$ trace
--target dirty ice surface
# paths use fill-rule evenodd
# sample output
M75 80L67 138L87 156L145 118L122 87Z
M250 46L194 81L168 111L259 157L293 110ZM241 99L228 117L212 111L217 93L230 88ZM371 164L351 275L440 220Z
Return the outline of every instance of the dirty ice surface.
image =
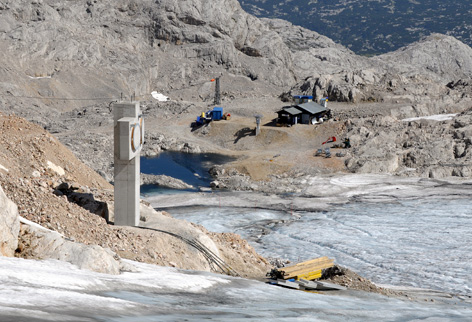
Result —
M241 278L234 278L202 272L183 271L141 263L129 262L137 267L137 272L127 272L117 276L97 273L79 269L67 263L52 260L40 261L0 257L0 321L188 321L200 321L204 320L227 321L400 321L422 320L435 321L470 321L472 310L470 304L454 299L442 299L436 302L388 297L349 290L328 295L291 290Z
M0 321L199 321L203 320L234 321L472 321L471 281L472 239L470 232L472 225L472 206L470 202L472 183L456 184L438 180L404 179L382 176L348 176L340 178L316 178L302 196L269 196L252 193L243 195L246 201L234 194L222 199L222 204L244 204L244 208L219 208L219 194L193 194L194 198L186 197L189 202L200 202L198 198L213 206L205 208L167 209L176 216L200 223L215 231L234 231L244 236L264 255L290 259L294 261L323 256L334 258L337 263L348 267L380 284L388 284L403 288L420 287L457 294L451 297L435 295L404 297L389 297L350 290L326 294L309 293L281 288L254 281L201 272L185 271L131 262L138 270L116 276L90 272L59 261L38 261L0 257ZM273 206L287 207L291 204L295 205L294 211L280 211L248 208L253 202L256 198L258 207L262 207L264 201ZM181 198L160 196L152 202L163 201L181 203ZM303 212L295 209L311 209Z
M166 209L174 217L190 221L202 225L212 232L234 232L239 234L250 242L260 254L266 257L275 257L297 262L323 256L334 258L336 263L349 268L379 284L386 284L433 289L457 294L472 295L472 236L470 232L472 225L472 204L468 198L446 199L439 198L431 200L400 200L395 202L381 203L356 202L340 206L333 206L331 210L318 212L288 212L242 208L190 208Z

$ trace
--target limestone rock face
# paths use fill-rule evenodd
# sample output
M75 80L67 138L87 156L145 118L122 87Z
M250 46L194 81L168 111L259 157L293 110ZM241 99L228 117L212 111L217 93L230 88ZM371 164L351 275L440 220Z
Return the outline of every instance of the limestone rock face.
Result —
M0 70L0 76L5 79L16 79L13 83L0 84L1 88L9 91L12 96L28 95L32 96L91 97L110 98L108 102L122 96L129 99L132 94L149 99L151 91L158 89L166 93L172 90L192 86L197 90L201 88L201 83L221 74L237 75L246 79L248 83L258 80L279 86L292 86L295 82L295 76L292 71L292 54L277 33L269 29L266 24L242 10L237 0L213 1L194 0L180 1L173 0L153 1L149 0L135 1L77 1L46 0L25 3L9 2L0 9L0 41L7 50L1 53L0 61L11 67ZM72 100L68 106L82 106ZM63 104L47 103L63 109ZM43 103L39 101L37 111L41 110Z
M261 19L268 27L272 31L276 32L282 39L284 43L291 51L293 64L293 69L298 80L303 80L307 77L319 74L333 74L352 69L368 68L371 64L368 58L357 55L350 50L336 43L330 39L313 31L292 24L286 21L278 19Z
M3 256L13 256L18 246L18 236L20 225L18 215L18 209L16 205L6 196L2 188L0 186L0 254Z
M179 1L175 0L162 1L163 10L156 10L153 16L155 28L155 38L181 45L182 51L178 54L187 58L208 60L224 66L229 69L241 71L254 79L260 78L278 85L288 85L294 82L294 78L290 71L292 60L291 53L277 33L270 30L265 24L255 17L244 12L237 0L212 1L196 0Z
M351 153L351 157L347 158L345 163L348 171L364 173L392 173L437 178L453 176L462 177L468 177L472 172L472 118L472 110L468 109L451 120L441 121L422 119L410 121L403 121L389 116L380 118L374 121L370 120L358 120L352 123L346 134L354 144Z

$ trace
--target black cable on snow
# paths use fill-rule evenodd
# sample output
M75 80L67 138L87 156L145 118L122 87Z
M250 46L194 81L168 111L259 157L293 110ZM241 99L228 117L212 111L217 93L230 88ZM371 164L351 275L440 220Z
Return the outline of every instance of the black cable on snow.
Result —
M209 262L210 266L215 265L225 274L232 276L240 276L233 268L226 263L198 240L191 240L180 235L170 232L154 228L149 227L137 226L137 228L152 230L170 235L181 240L200 251L205 258Z

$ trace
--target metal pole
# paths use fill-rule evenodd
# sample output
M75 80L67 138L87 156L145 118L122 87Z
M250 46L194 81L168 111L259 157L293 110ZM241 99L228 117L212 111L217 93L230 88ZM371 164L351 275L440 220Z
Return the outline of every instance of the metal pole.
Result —
M220 106L220 77L216 77L218 78L215 78L216 83L215 84L215 93L214 104L218 106L219 104Z
M258 114L256 116L255 114L256 122L256 130L255 135L258 136L260 132L260 125L262 117L262 115Z

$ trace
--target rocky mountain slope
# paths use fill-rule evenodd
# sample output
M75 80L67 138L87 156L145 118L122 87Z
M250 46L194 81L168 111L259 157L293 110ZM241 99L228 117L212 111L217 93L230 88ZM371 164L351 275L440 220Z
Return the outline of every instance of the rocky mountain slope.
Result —
M377 102L409 104L422 103L434 107L438 101L444 101L440 104L462 106L469 104L472 91L470 80L472 76L472 62L470 58L472 53L472 48L449 36L434 34L419 42L398 50L394 52L366 59L353 59L345 54L341 61L336 62L337 70L333 69L317 74L313 73L291 89L290 94L301 93L313 95L317 98L326 97L333 101L341 101L357 103L364 102ZM456 83L465 85L460 87L454 87ZM334 58L319 58L328 61ZM323 57L333 57L333 55L326 55ZM284 32L285 38L290 36Z
M198 101L211 99L210 79L218 75L231 76L231 85L224 89L223 98L256 96L265 93L277 94L298 83L302 87L307 77L323 80L328 75L351 76L346 85L355 93L350 99L348 93L328 91L331 100L368 100L370 85L379 81L411 84L397 73L407 70L410 76L415 74L424 86L441 86L471 75L470 48L451 37L434 36L406 50L370 59L356 55L349 50L316 33L280 20L257 19L243 11L236 0L214 1L189 0L185 1L114 1L113 5L100 1L77 1L71 3L59 0L28 1L3 1L0 7L0 43L3 49L0 58L3 64L0 74L4 80L1 85L3 103L14 109L16 113L24 113L22 104L27 105L37 118L49 119L42 116L53 108L61 112L99 103L107 104L115 99L136 97L142 100L150 99L150 92L154 90L167 93L171 98ZM445 70L454 78L444 77ZM362 90L359 81L368 87ZM422 77L426 69L429 77ZM441 65L440 71L433 68ZM437 46L432 53L431 46Z
M346 135L357 143L352 152L352 157L346 160L346 166L350 171L358 173L395 173L400 175L439 178L455 176L460 177L472 177L472 128L471 124L472 118L472 107L449 120L415 119L397 120L391 116L378 116L373 120L359 119L349 122Z
M178 97L197 99L209 94L205 83L224 72L232 75L243 84L249 84L258 79L273 84L286 86L294 82L295 76L291 70L290 53L278 36L257 19L245 13L236 0L220 1L114 1L113 5L102 1L74 1L48 0L27 2L5 1L0 5L0 39L3 50L0 59L4 66L1 71L2 78L10 81L2 83L2 101L10 105L30 104L26 97L40 97L30 105L39 105L32 110L42 110L45 105L62 111L103 101L107 103L122 97L129 99L132 94L141 99L149 98L152 90L173 94L174 90L185 89ZM47 99L48 97L65 98L65 100ZM67 99L85 99L77 101Z
M259 19L246 13L236 0L214 1L191 0L181 1L164 0L156 1L73 1L53 0L31 1L5 1L0 2L0 71L0 109L6 113L14 113L38 124L53 133L86 163L112 182L111 105L116 100L135 98L143 102L143 110L149 121L147 131L148 154L154 154L163 149L183 150L192 152L221 149L221 144L208 145L197 132L188 134L188 123L176 128L177 122L188 122L186 115L197 115L212 103L214 87L210 79L220 75L222 83L222 104L231 108L232 112L251 119L255 112L266 113L270 119L284 103L273 103L272 98L280 96L285 100L294 94L309 94L317 98L328 97L330 101L346 102L345 106L334 110L343 120L358 124L369 121L355 118L375 118L379 115L389 115L397 119L443 113L460 113L471 107L472 85L472 49L453 37L436 34L394 52L369 58L356 55L350 50L317 33L282 20ZM149 95L154 89L171 97L171 102L157 102ZM372 128L375 135L390 131L389 126ZM353 152L360 161L366 149L357 149ZM432 133L431 142L442 139L439 133ZM347 170L360 171L358 166L347 166ZM338 132L339 136L355 134L351 132ZM400 166L394 173L403 173ZM361 140L352 144L365 144Z

